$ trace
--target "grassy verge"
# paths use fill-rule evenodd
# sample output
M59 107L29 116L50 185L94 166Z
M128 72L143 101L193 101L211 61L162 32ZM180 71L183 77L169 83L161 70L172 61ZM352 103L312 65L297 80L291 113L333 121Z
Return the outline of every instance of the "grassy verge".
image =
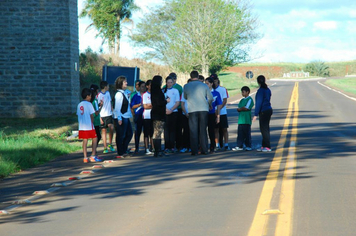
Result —
M241 87L246 86L248 86L251 90L255 88L258 88L258 85L255 79L250 80L246 78L242 78L237 75L237 73L229 72L223 72L219 74L219 78L221 82L221 85L225 87L228 91L230 97L235 95L241 93Z
M45 163L59 156L71 153L81 149L81 142L70 142L66 141L66 137L70 134L72 129L77 129L77 120L76 115L72 117L68 117L51 119L0 119L0 177L5 177L12 173L14 173L41 164Z
M347 93L349 93L353 95L356 95L356 78L346 78L344 79L330 79L325 82L328 85L332 87L334 87Z

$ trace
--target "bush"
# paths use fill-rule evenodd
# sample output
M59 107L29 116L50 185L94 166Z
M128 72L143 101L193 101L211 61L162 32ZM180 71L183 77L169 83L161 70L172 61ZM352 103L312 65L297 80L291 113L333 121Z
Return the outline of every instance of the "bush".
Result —
M314 76L328 77L330 76L329 67L324 62L320 61L315 61L311 62L306 65L304 70Z

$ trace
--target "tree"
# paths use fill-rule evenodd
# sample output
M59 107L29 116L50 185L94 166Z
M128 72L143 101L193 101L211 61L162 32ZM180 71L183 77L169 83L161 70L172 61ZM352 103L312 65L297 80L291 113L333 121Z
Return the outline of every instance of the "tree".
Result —
M249 45L260 37L255 31L258 25L257 18L250 13L251 6L242 0L167 0L164 5L152 10L137 26L137 30L131 38L137 45L147 47L152 50L145 54L150 58L157 58L180 72L188 72L194 69L200 70L204 76L221 70L225 67L249 60Z
M330 76L329 67L324 62L320 61L313 61L309 63L305 66L305 71L310 72L311 75L318 76L326 77Z
M135 4L133 0L86 0L83 11L81 12L80 17L85 17L87 16L94 22L88 26L88 28L95 27L98 31L97 37L99 36L103 38L103 43L108 42L110 52L113 53L119 54L120 50L120 43L122 27L122 23L128 22L132 22L131 17L133 12L140 8ZM116 45L116 52L115 49L115 43Z

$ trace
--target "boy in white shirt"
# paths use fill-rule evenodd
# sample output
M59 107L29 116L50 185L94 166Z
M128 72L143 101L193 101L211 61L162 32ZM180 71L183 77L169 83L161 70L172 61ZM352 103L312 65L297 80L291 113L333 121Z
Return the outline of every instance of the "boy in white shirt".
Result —
M90 89L84 88L82 91L81 95L84 100L78 104L77 109L78 120L79 126L79 139L83 139L83 152L84 156L83 163L94 162L99 162L104 161L96 156L97 138L96 132L93 124L95 111L91 103L91 97L92 93ZM92 139L92 154L89 159L87 156L87 149L88 139Z
M103 142L104 146L104 150L103 153L108 153L108 147L111 152L112 152L116 151L112 145L113 135L114 129L112 117L112 110L113 110L111 102L111 98L109 90L109 86L107 82L105 81L101 81L100 85L101 91L98 95L97 99L99 103L102 102L102 108L100 112L100 116L101 128ZM107 128L109 128L109 144L107 144Z

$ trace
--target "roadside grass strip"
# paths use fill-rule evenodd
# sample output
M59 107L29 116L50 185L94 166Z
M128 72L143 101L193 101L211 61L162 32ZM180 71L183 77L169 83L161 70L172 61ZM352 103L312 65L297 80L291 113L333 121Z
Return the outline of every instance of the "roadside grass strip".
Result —
M292 232L293 204L294 194L295 178L294 180L296 162L295 149L297 131L296 126L297 128L298 104L298 91L299 85L297 81L294 87L288 109L288 111L277 147L276 151L268 172L259 200L254 217L253 221L250 227L248 235L251 236L262 235L266 235L271 232L267 232L271 229L270 215L278 215L278 218L276 228L274 232L275 235L288 236ZM292 136L286 165L282 182L281 193L276 192L277 183L284 152L284 147L287 141L287 136L290 131ZM279 197L279 205L277 210L272 208L272 199L277 196ZM289 128L291 120L293 114L292 127L292 131Z
M340 94L354 101L356 101L356 98L354 97L349 96L345 94L338 90L332 88L322 83L321 84L318 80L318 84L319 84L324 87L330 90Z

